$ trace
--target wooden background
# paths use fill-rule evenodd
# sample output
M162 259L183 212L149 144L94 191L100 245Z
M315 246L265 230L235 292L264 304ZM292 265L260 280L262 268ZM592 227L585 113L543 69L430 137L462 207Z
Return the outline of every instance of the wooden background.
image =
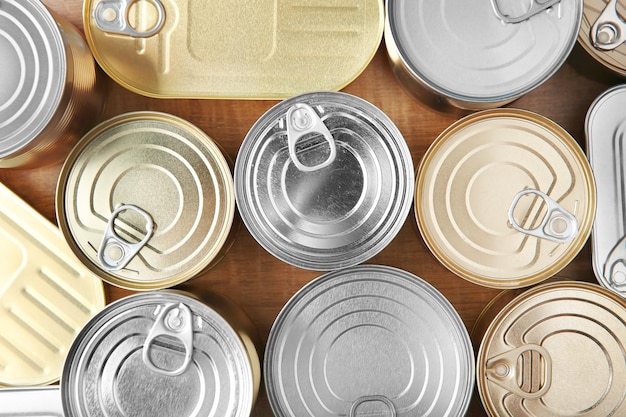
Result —
M272 323L281 308L296 291L321 273L297 269L270 256L242 227L233 247L217 266L189 283L194 288L208 288L230 297L250 315L259 330L261 342L265 344ZM179 100L150 99L130 92L108 79L107 104L105 119L128 111L151 110L167 112L187 119L220 143L233 161L245 134L261 114L274 105L277 101ZM382 109L397 125L407 141L416 167L430 143L460 116L438 113L420 104L401 89L391 72L383 42L372 62L360 76L342 91L362 97ZM619 80L602 78L594 68L586 68L584 52L576 50L566 64L545 84L509 106L536 112L553 120L568 130L584 149L584 120L588 107L597 96ZM367 263L395 266L411 272L430 282L450 300L461 316L466 326L471 329L480 311L499 291L478 286L455 276L438 263L425 246L417 230L414 214L412 211L399 234L388 247ZM56 182L61 164L30 170L0 170L0 180L51 221L55 222L54 199ZM595 282L590 259L590 246L588 242L578 256L558 276ZM50 8L82 30L82 0L43 0ZM263 385L252 416L272 416ZM113 301L131 293L115 287L105 286L108 300ZM485 416L480 400L475 395L468 416Z

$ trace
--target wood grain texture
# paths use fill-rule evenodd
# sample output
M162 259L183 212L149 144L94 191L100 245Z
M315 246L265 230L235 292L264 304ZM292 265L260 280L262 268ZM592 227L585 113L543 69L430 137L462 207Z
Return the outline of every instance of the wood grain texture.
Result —
M266 341L272 322L286 301L301 287L320 274L290 266L274 258L258 245L248 232L242 227L233 247L216 267L189 282L192 288L208 288L230 297L247 312L256 324L262 343ZM234 162L241 142L249 129L261 114L274 105L276 101L180 100L162 100L148 98L129 92L109 79L105 118L135 110L153 110L171 113L192 122L221 144ZM380 108L391 117L407 140L415 167L435 137L460 116L438 113L420 104L401 89L392 74L383 43L369 66L353 83L346 87L344 91L364 98ZM412 212L400 232L387 248L367 263L394 266L418 275L435 286L450 300L461 316L466 326L471 329L481 310L499 291L474 285L454 275L437 262L425 246L417 229L414 214ZM587 109L594 99L616 81L601 80L594 73L580 68L584 58L577 51L551 79L510 106L534 111L559 123L584 147L584 120ZM55 221L54 201L56 182L61 164L30 170L0 170L0 180L51 221ZM583 251L558 276L595 282L591 267L590 248L588 242ZM82 2L78 0L44 0L50 8L82 29ZM268 417L272 414L262 385L259 398L252 414L257 417ZM131 292L106 285L108 301L116 300ZM468 415L475 417L486 415L477 397L472 402Z

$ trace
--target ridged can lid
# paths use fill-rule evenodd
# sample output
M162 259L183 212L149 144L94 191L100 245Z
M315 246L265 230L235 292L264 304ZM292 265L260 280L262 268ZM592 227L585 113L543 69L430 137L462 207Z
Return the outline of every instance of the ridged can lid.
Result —
M418 227L429 249L442 264L461 277L480 285L499 288L517 288L530 285L551 277L567 265L581 250L590 234L596 207L595 183L590 166L581 148L565 130L549 119L530 112L512 109L497 109L473 114L454 123L437 138L424 155L417 173L415 205Z
M367 415L386 416L409 416L429 414L444 417L465 415L474 387L474 355L467 330L454 308L442 294L421 278L401 270L385 266L363 265L328 273L309 283L290 299L279 314L271 330L266 348L264 366L265 383L271 407L277 417L312 415L326 417L341 415L352 417Z
M623 77L626 76L626 34L626 26L622 16L626 15L626 2L614 0L584 0L584 10L583 19L578 37L578 42L589 55L605 68Z
M235 209L232 176L229 165L216 142L191 123L169 114L153 112L137 112L120 115L102 123L85 135L71 153L62 168L56 196L57 219L63 233L75 253L92 271L111 284L135 290L146 290L169 287L190 279L208 267L220 253L230 233Z
M290 98L271 108L251 128L242 144L235 165L235 188L237 203L243 220L253 237L272 254L283 261L302 268L317 270L333 270L361 263L382 250L395 236L402 226L410 209L414 183L413 165L409 149L402 135L387 115L369 102L349 94L332 92L316 92Z

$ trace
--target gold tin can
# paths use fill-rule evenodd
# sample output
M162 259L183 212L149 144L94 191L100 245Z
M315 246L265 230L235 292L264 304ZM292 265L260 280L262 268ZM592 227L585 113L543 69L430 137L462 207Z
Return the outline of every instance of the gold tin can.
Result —
M554 275L569 263L583 247L590 233L595 213L596 201L595 186L590 166L581 148L567 132L551 120L527 111L512 109L498 109L473 114L458 121L445 130L428 149L419 166L416 183L415 208L418 227L427 246L439 261L457 275L476 284L497 288L517 288L534 284Z
M310 91L341 89L358 76L372 59L381 41L384 23L383 0L321 0L313 2L277 2L273 0L259 0L247 2L220 2L189 0L85 0L83 18L87 40L99 65L119 84L137 93L157 98L238 98L279 99Z
M68 22L58 16L53 15L39 0L3 0L0 9L0 61L3 67L0 85L0 168L41 166L61 161L80 137L100 120L104 106L103 80L97 71L95 62L80 32Z
M521 294L499 311L493 308L487 309L479 320L486 329L477 357L477 389L488 415L493 417L558 416L620 416L626 413L624 398L626 381L626 301L610 291L594 284L579 282L566 281L540 285Z
M626 77L626 23L621 16L626 16L626 0L584 0L583 18L578 37L578 43L591 57L605 68L622 77Z
M85 265L104 280L114 285L133 290L151 290L173 286L193 277L212 266L224 255L234 239L233 224L235 205L232 174L228 163L218 144L191 123L172 115L155 112L135 112L120 115L102 123L85 135L70 154L62 168L57 188L56 207L58 223L71 248Z
M0 183L0 386L23 386L44 385L57 381L60 377L64 361L72 341L83 325L104 307L105 301L102 281L81 264L68 247L59 230L20 198Z

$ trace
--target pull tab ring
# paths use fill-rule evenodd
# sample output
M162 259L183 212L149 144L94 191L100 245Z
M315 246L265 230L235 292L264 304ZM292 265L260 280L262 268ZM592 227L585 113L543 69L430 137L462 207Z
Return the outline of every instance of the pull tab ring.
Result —
M330 132L322 120L311 106L303 103L297 103L290 108L287 112L286 118L289 153L292 161L297 168L301 171L308 172L319 170L331 164L336 159L336 146L335 141ZM298 141L306 135L321 134L329 145L330 153L327 159L322 163L312 166L304 165L299 159L296 150L296 145Z
M103 269L107 271L117 271L125 268L128 264L147 243L154 233L154 222L151 216L145 211L136 206L127 204L118 206L113 212L109 218L105 232L98 251L98 258ZM141 215L144 219L146 223L146 234L140 242L134 243L129 242L119 236L115 230L115 221L120 214L127 210L135 212Z
M139 0L101 0L94 9L92 16L98 28L105 32L117 34L126 35L137 38L147 38L152 36L159 32L165 23L165 10L160 0L144 0L150 2L155 8L157 12L157 20L154 26L150 29L146 31L137 31L129 24L129 15L131 6Z
M505 23L512 24L520 23L540 13L559 3L562 0L532 0L531 8L527 12L520 16L513 17L503 14L498 4L498 0L491 0L492 6L495 13L498 18Z
M601 50L612 50L616 48L626 41L626 24L619 15L617 11L617 0L609 0L605 7L592 26L590 32L591 40L594 47Z
M613 248L610 252L604 265L604 269L603 273L604 277L608 282L610 286L619 292L626 292L626 237L623 237Z
M569 212L546 194L536 189L525 189L517 194L514 198L509 209L508 215L511 226L518 231L528 235L537 237L560 243L564 243L573 239L578 232L578 223L576 217ZM514 216L515 208L522 197L529 194L534 194L543 199L547 206L547 213L542 222L539 226L533 229L527 229L518 224Z
M396 417L397 413L394 404L386 396L378 395L362 396L355 401L354 401L350 409L348 417L358 417L359 413L359 408L364 404L368 404L376 409L376 412L371 412L367 414L392 417Z
M145 365L155 372L168 376L177 376L183 373L188 367L192 357L193 349L193 326L191 309L180 302L179 304L171 304L162 308L144 343L142 351L142 358ZM163 369L155 365L150 355L150 350L156 338L162 336L170 336L182 342L185 350L185 355L183 363L178 369L170 370Z

